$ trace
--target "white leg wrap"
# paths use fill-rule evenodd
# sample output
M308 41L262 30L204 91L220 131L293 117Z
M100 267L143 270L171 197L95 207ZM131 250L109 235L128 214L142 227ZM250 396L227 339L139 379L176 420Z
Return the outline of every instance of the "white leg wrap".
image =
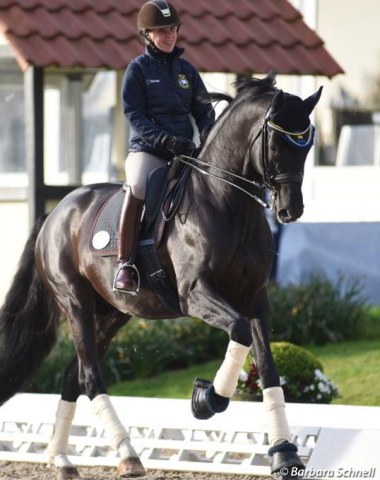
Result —
M68 460L67 455L68 440L72 423L74 417L76 406L76 402L68 402L60 399L58 405L56 416L56 420L52 437L48 445L47 450L49 457L49 462L58 467L71 466L71 462Z
M269 424L269 442L271 446L278 444L285 441L291 441L291 436L285 412L285 403L283 391L281 387L271 387L263 390L263 398L264 406L268 416Z
M213 382L214 388L216 393L224 397L231 398L235 391L240 373L250 349L251 348L242 345L234 341L230 340L224 360L221 366L217 372Z
M110 438L111 446L116 452L120 447L120 452L124 458L131 457L138 457L132 446L130 444L129 436L125 428L120 421L107 393L96 396L92 401L92 405L93 411L99 418L103 424L107 435Z

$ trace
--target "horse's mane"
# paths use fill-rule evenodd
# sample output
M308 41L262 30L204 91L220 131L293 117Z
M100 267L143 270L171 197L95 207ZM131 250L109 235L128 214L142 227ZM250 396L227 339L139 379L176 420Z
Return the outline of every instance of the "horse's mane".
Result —
M215 102L226 101L230 104L232 101L237 100L243 96L249 95L255 97L262 94L267 92L272 91L276 84L276 72L273 68L267 75L267 76L261 79L253 77L239 77L233 84L237 88L237 93L236 98L224 93L214 92L208 93L208 99Z
M276 82L276 72L273 68L267 75L267 76L261 79L253 77L239 77L233 85L235 85L237 90L237 95L233 97L225 93L215 92L209 92L205 95L201 97L206 103L210 101L218 103L222 101L227 101L228 105L223 111L215 123L220 126L223 122L227 115L231 110L233 105L240 104L241 100L248 101L258 96L274 90Z
M237 89L238 95L247 91L247 90L252 91L254 95L258 95L270 91L275 87L276 81L276 72L273 68L267 75L267 76L261 79L253 77L239 77L234 84Z

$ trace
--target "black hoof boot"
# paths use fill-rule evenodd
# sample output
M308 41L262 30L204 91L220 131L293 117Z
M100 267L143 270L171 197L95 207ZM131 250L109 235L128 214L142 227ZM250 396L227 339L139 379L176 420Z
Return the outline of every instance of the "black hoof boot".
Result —
M226 410L229 404L229 399L221 396L215 393L213 385L210 381L198 378L195 378L191 406L193 415L195 418L205 420L211 418L216 413L220 413Z
M274 446L269 449L268 453L271 458L271 472L274 476L283 480L296 480L300 477L298 472L305 469L305 467L297 453L297 446L287 441Z

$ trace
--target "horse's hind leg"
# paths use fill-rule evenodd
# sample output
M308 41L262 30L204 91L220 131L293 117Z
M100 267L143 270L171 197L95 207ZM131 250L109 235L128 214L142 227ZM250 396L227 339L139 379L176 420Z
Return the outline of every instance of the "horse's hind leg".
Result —
M69 436L76 408L76 401L67 401L62 398L59 401L56 416L53 434L49 442L47 449L49 464L57 469L57 477L60 480L64 480L80 478L79 473L74 465L70 461L68 457L68 444Z
M65 480L79 477L78 471L71 463L67 456L68 438L78 396L83 392L91 399L93 411L103 423L106 433L111 441L111 445L119 454L121 459L118 469L119 474L125 476L140 476L145 475L145 470L131 444L128 433L120 421L109 399L100 371L100 362L103 358L113 337L122 325L130 318L116 311L113 315L105 315L102 324L97 325L97 330L91 321L77 323L72 330L74 340L77 349L78 357L68 368L65 373L62 395L58 407L54 432L53 436L48 446L48 451L52 464L58 468L58 479Z
M62 397L59 401L53 435L47 448L50 464L56 467L58 480L64 480L80 478L79 474L76 468L70 461L68 457L68 441L71 427L76 407L76 399L73 398L79 396L78 367L77 358L66 371ZM125 428L120 421L113 407L107 394L101 394L92 399L92 406L94 414L98 415L100 419L103 423L107 434L111 441L111 446L118 452L121 459L119 463L118 470L119 475L124 476L143 476L146 472L131 444L129 436ZM106 349L102 347L101 351L105 353ZM69 397L70 401L64 399Z

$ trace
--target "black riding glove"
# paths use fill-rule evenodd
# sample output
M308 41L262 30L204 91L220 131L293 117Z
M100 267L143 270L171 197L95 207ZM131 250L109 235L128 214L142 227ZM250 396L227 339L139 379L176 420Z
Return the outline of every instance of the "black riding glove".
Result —
M190 140L184 137L178 136L178 137L166 135L161 142L161 145L172 153L176 156L182 155L191 156L196 148L194 143Z

